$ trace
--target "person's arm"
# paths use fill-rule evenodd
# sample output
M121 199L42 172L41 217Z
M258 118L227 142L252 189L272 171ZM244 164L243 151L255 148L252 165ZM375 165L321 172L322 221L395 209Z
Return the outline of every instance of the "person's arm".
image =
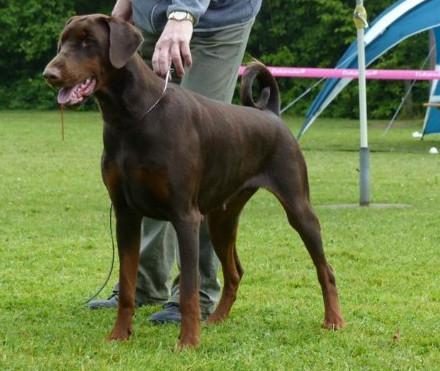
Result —
M190 49L190 42L193 31L193 26L197 24L200 18L207 10L210 0L173 0L167 11L169 19L155 47L152 59L153 68L156 73L161 76L165 76L172 63L178 76L182 76L185 72L184 67L192 65L192 59ZM182 20L170 19L174 12L188 12L190 16Z
M131 21L132 13L132 5L131 0L117 0L115 4L111 13L112 16L120 18L126 21Z

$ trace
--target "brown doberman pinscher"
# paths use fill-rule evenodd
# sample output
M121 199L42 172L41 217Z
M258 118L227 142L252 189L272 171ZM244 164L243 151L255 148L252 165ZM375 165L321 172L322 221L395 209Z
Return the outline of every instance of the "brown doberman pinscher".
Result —
M239 215L245 204L261 186L275 195L285 210L289 223L300 235L314 263L323 295L325 312L323 326L328 329L337 329L343 326L334 274L324 255L319 222L311 208L305 161L295 139L279 117L279 96L277 84L267 69L258 63L250 65L242 79L241 100L246 107L219 103L171 84L164 90L165 82L148 67L136 52L143 40L140 32L130 24L114 18L99 14L73 17L67 23L60 37L57 54L44 70L44 76L50 84L59 88L58 102L64 105L79 104L92 94L96 97L102 112L104 123L104 148L102 158L102 176L114 207L117 222L117 239L120 263L120 296L116 322L109 338L123 341L131 335L142 216L170 221L177 232L181 262L180 289L180 306L182 317L179 347L198 346L200 336L200 315L198 281L198 244L199 226L203 217L207 217L211 239L223 268L224 284L220 303L206 322L214 323L224 320L231 310L243 272L235 249ZM252 97L252 84L257 79L262 90L256 103Z

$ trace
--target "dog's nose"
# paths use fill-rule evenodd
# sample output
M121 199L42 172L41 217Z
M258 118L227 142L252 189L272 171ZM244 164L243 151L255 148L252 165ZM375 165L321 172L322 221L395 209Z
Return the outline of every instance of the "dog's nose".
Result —
M46 67L43 73L43 76L48 82L53 84L59 82L61 79L61 74L59 69L55 67L51 67L50 66Z

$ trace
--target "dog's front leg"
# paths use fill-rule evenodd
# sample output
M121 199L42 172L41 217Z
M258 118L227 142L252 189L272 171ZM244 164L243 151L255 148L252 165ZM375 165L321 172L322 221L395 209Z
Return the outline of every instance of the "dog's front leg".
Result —
M200 341L200 315L199 292L199 230L201 219L200 212L194 212L173 223L178 237L181 269L180 278L180 308L182 316L180 333L178 347L179 350L186 347L197 347Z
M119 299L117 317L113 330L109 336L109 340L127 340L132 332L132 317L134 313L135 301L135 293L139 254L141 217L126 208L123 209L115 208L117 240L120 264L119 289Z

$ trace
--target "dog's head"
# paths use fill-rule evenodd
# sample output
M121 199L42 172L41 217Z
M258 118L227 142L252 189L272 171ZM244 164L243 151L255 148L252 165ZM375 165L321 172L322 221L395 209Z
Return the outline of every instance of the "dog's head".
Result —
M141 33L132 25L119 19L99 14L93 15L75 16L68 20L59 38L57 55L51 60L44 70L43 75L47 82L53 86L60 88L58 96L58 103L65 105L73 105L81 103L95 92L105 88L106 78L115 70L124 67L137 50L143 41Z

